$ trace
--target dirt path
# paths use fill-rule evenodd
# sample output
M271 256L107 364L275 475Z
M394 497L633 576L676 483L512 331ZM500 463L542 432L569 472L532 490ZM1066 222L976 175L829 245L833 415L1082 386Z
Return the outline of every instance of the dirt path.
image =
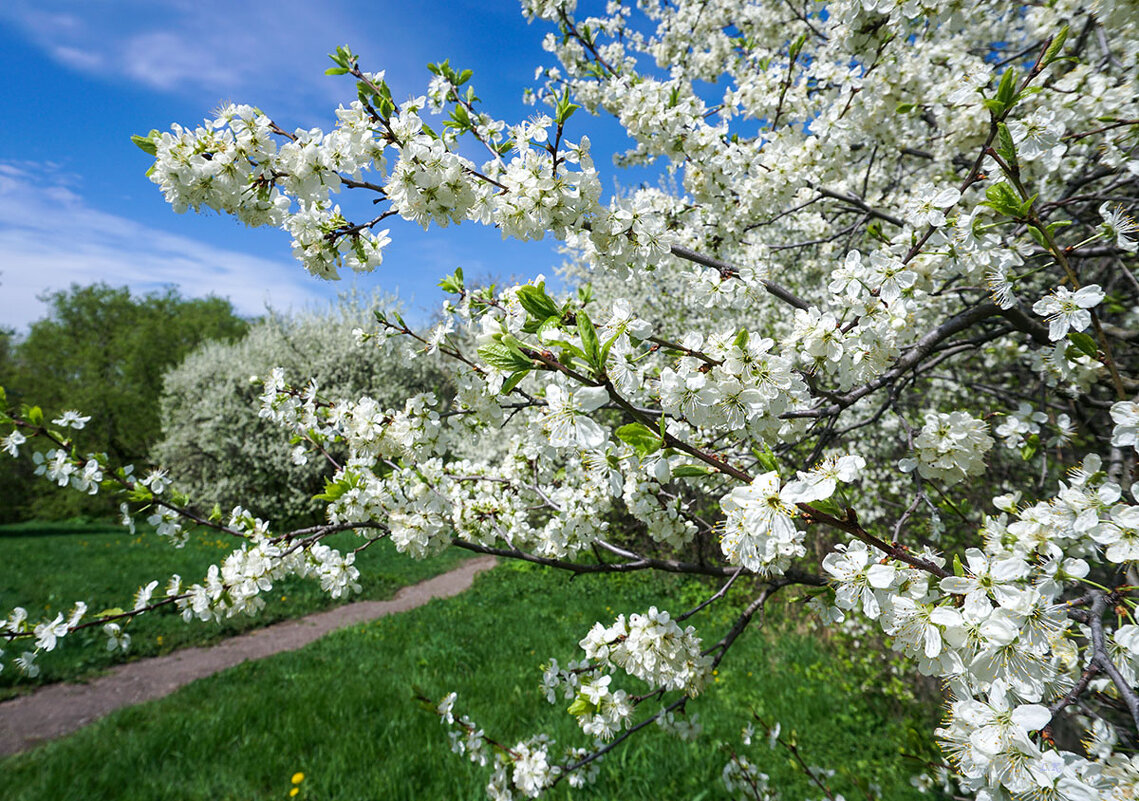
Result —
M400 590L392 600L358 602L239 635L211 647L183 649L164 656L140 660L115 667L108 674L85 684L55 684L31 694L0 703L0 757L29 749L43 741L68 734L120 708L164 696L190 682L244 662L299 648L336 629L415 608L433 599L454 596L470 587L476 574L495 565L494 558L473 559L448 572Z

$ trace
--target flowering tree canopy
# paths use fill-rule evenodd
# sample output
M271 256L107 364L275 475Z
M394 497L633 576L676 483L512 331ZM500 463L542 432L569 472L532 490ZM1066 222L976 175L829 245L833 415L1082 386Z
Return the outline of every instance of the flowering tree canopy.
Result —
M104 624L113 640L124 617L169 604L204 620L256 610L263 591L284 573L313 574L337 596L355 585L353 561L319 542L331 532L350 528L420 558L452 546L589 573L653 570L719 577L720 588L694 610L631 610L582 633L581 654L550 660L543 679L550 701L570 701L583 741L559 748L544 735L504 744L462 714L454 695L432 701L459 752L488 767L491 798L535 797L557 782L588 783L603 755L653 721L686 735L694 728L684 713L768 599L796 587L828 623L854 615L874 622L918 672L943 680L950 695L941 737L961 792L981 798L1130 799L1139 788L1139 628L1134 619L1139 510L1130 491L1139 438L1136 225L1127 213L1139 194L1139 8L1128 2L1020 4L908 0L611 2L597 17L577 13L575 0L523 0L523 14L547 26L545 46L556 58L531 96L545 111L518 123L498 119L480 103L469 72L436 63L425 95L400 102L349 48L337 48L330 72L355 79L359 100L337 110L333 130L287 130L254 105L230 105L202 124L135 138L154 159L151 176L176 211L210 209L290 232L297 260L319 277L380 266L392 215L430 226L486 224L515 239L557 238L586 282L568 297L551 294L542 282L476 291L457 272L440 283L451 296L439 325L423 333L385 314L360 338L392 355L424 350L450 358L455 397L420 394L391 409L369 397L325 398L318 386L276 369L264 379L260 412L329 463L326 526L280 534L243 509L206 518L160 469L143 475L71 446L80 415L47 421L35 407L5 417L9 453L35 442L43 476L81 491L119 490L127 518L140 511L177 544L194 524L224 530L244 542L200 583L144 588L131 610L30 621L16 608L3 634L23 669L73 629ZM614 115L635 143L619 162L660 165L665 181L605 200L588 138L575 135L575 109ZM734 755L723 776L739 798L775 797L752 761ZM739 599L740 617L717 641L699 628L699 611L726 598ZM357 222L340 206L358 195L374 202Z
M326 309L287 316L272 314L254 323L239 342L204 342L165 375L161 404L162 437L152 448L152 458L162 464L177 465L178 487L187 494L229 508L239 503L260 515L270 510L277 525L306 525L323 520L324 503L312 497L321 492L326 463L323 457L311 458L305 443L291 444L274 424L258 416L259 379L275 366L317 381L326 395L369 394L385 405L400 403L410 394L443 387L445 380L430 357L404 362L375 358L370 349L357 347L357 331L374 324L373 309L395 309L394 299L378 297L369 299L348 295Z

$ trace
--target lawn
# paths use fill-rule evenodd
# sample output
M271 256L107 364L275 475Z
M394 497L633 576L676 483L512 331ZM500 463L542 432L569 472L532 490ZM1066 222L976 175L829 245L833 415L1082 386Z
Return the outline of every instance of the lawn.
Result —
M69 611L78 600L85 601L92 612L111 607L129 608L136 588L156 579L160 582L158 596L172 573L180 574L186 583L202 580L209 565L220 562L235 545L235 539L210 531L195 535L183 549L176 549L148 529L140 527L134 536L120 526L103 524L27 523L0 527L0 617L6 616L15 605L24 606L33 620ZM108 652L102 643L107 639L98 627L64 638L60 649L38 660L42 673L32 680L11 669L0 672L0 700L44 683L87 677L123 660L156 655L183 647L206 644L240 632L343 603L329 598L314 579L288 579L275 586L265 610L256 617L242 616L219 623L184 623L175 610L160 610L137 619L126 627L133 639L128 654ZM399 555L390 543L382 540L356 555L363 592L352 599L387 599L402 587L420 581L454 567L466 554L453 549L434 559L418 562ZM324 540L346 551L358 545L360 540L349 531Z
M193 683L165 699L120 711L70 737L0 763L7 798L98 801L105 799L251 800L288 798L291 775L304 772L299 799L482 799L487 772L450 753L444 727L412 699L413 687L436 699L453 690L460 694L456 710L468 713L492 735L510 744L537 731L549 731L559 743L588 744L561 702L548 706L538 689L543 661L578 657L576 644L595 620L610 621L619 612L636 612L663 598L676 608L703 590L667 576L582 577L573 581L544 569L510 563L484 575L463 595L332 634L302 649L238 667ZM753 708L794 734L806 762L838 770L832 785L849 799L868 797L854 783L878 787L872 798L923 799L906 781L912 764L902 754L931 755L932 711L882 693L881 660L853 662L814 638L794 634L775 608L765 630L747 631L724 663L706 695L689 704L705 724L705 735L693 745L651 728L605 759L598 785L575 796L600 799L725 799L720 774L727 757L721 742L740 748L739 730ZM781 750L770 750L761 736L745 753L767 773L786 800L820 797ZM723 632L732 610L718 603L691 620L711 642ZM570 797L563 785L551 797ZM850 695L850 685L864 687L862 694Z

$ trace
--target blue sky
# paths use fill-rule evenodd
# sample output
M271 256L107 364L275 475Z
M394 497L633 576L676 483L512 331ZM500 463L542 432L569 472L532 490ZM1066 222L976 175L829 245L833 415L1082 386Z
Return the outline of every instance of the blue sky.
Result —
M277 0L273 4L207 0L5 0L0 5L0 121L0 325L20 329L44 314L39 293L100 280L144 291L175 283L188 295L216 294L230 298L242 314L259 314L268 303L280 309L320 303L351 287L352 279L330 283L309 277L290 257L288 235L272 229L246 229L228 217L173 213L145 175L148 158L129 142L129 136L173 123L196 124L223 101L249 102L262 108L284 127L331 127L334 107L355 97L352 81L324 76L328 52L345 42L361 55L365 70L384 69L397 99L424 92L429 78L425 63L444 59L475 72L474 86L492 114L513 121L535 112L521 103L522 89L533 84L534 68L552 60L541 48L543 24L526 24L514 0L337 1ZM552 270L561 260L551 240L534 243L504 242L496 231L472 224L425 233L417 226L393 219L392 240L381 269L355 280L360 290L397 290L414 318L424 319L443 297L435 282L460 265L468 276L527 277ZM589 132L601 167L611 151L626 147L616 125L578 116L570 138Z

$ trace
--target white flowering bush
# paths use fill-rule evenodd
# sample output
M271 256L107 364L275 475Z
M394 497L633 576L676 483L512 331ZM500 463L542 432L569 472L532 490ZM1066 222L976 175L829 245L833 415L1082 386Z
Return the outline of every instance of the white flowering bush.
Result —
M605 754L649 727L694 737L699 692L773 596L809 597L823 622L859 616L913 667L946 687L945 762L914 783L974 798L1127 799L1139 792L1139 625L1135 620L1139 515L1133 492L1139 382L1134 204L1139 182L1139 7L1126 2L1028 4L855 0L818 4L709 0L609 5L590 16L569 0L524 0L523 13L547 27L545 46L555 58L530 96L544 111L520 123L498 119L478 101L469 72L434 64L427 94L400 103L351 50L338 48L330 72L355 79L359 100L338 110L332 131L286 129L253 106L230 106L202 125L136 138L155 161L152 177L176 210L220 209L248 224L284 227L304 268L325 277L379 265L391 215L433 226L488 224L514 238L560 240L582 282L573 295L551 295L542 280L498 289L470 289L459 271L440 282L451 297L434 329L419 333L395 316L379 318L367 335L448 359L455 396L422 393L389 407L369 397L337 397L275 369L263 378L259 412L316 458L328 454L327 524L280 534L240 509L228 518L194 516L175 484L73 449L64 422L46 423L36 408L12 410L4 449L36 448L45 478L77 489L121 491L127 516L143 512L175 543L203 525L246 540L245 556L126 613L31 621L17 607L6 623L7 658L24 670L76 627L112 624L168 603L200 618L252 607L280 573L314 571L333 593L352 589L352 565L319 543L330 532L355 528L366 543L384 535L415 559L452 546L589 574L650 570L707 576L719 586L691 610L630 610L581 634L581 655L548 662L542 683L548 700L569 702L584 739L561 748L541 732L511 745L460 713L454 695L431 701L458 752L487 769L490 798L537 797L556 783L588 784ZM609 196L576 109L616 116L633 141L618 162L658 166L662 185ZM733 751L724 771L725 789L738 798L776 798L754 756ZM831 799L827 768L809 768L774 723L765 726ZM727 632L701 626L701 612L717 603L739 610ZM359 222L350 221L353 197L369 200ZM107 629L111 647L122 647L121 629Z
M446 394L448 381L430 356L407 359L401 351L386 351L360 339L364 330L375 325L374 310L390 313L395 303L390 299L345 296L334 305L289 316L272 314L253 324L243 339L232 343L206 342L165 375L161 409L162 437L152 450L152 458L157 464L177 466L178 487L208 507L216 502L226 509L239 505L282 523L307 525L321 521L325 504L312 498L322 491L327 459L282 436L279 426L259 415L260 380L276 366L296 380L311 379L336 396L367 395L383 406L401 405L408 396L431 389Z

